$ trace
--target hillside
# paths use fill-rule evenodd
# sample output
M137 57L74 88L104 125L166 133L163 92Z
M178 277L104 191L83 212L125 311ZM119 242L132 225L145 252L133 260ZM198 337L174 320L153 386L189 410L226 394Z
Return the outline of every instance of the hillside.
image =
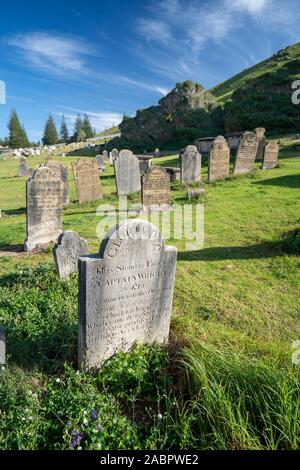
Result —
M300 42L278 52L268 59L244 71L210 90L218 102L224 109L224 125L225 133L250 129L260 126L266 127L272 133L300 132L299 119L299 109L291 102L292 90L292 82L300 78Z

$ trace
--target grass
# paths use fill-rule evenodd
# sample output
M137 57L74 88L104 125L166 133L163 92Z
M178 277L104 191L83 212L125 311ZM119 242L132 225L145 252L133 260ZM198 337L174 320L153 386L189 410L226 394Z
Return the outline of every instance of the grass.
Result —
M0 223L0 289L0 324L4 326L7 338L8 367L0 373L0 449L265 449L299 449L299 367L292 364L292 343L299 339L299 214L300 158L293 141L282 139L280 168L263 172L257 163L254 175L206 184L207 166L203 165L201 187L205 187L205 244L202 250L186 251L186 240L175 240L172 234L167 242L178 246L178 257L169 348L138 346L128 354L116 354L96 375L78 373L76 365L77 323L77 275L66 281L56 278L50 247L35 253L16 253L14 249L25 241L25 179L16 177L18 160L0 160L0 205L2 212ZM97 252L100 242L95 231L100 219L96 214L97 201L81 205L77 203L71 165L78 157L56 158L69 168L70 206L64 210L64 229L77 231L88 240L90 252ZM117 199L112 167L108 167L101 177L105 203L116 205ZM186 204L186 189L175 182L172 186L172 203ZM178 166L177 154L153 161L164 166ZM43 159L30 158L28 166L37 166Z

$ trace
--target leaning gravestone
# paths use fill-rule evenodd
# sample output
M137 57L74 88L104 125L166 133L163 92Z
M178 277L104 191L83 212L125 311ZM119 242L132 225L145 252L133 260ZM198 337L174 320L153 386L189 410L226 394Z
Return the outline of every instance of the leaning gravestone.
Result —
M115 173L117 190L118 195L128 195L140 191L141 187L140 175L139 166L139 161L137 157L129 150L121 150L117 158L114 162Z
M190 145L181 153L181 180L182 184L190 184L195 182L199 182L201 178L201 155L198 151L196 146Z
M256 160L261 161L262 161L266 144L266 139L265 135L266 129L261 127L255 129L256 134L258 139L258 146L256 156Z
M112 149L112 150L109 155L110 163L112 166L114 162L117 158L119 154L119 153L117 149Z
M79 236L77 232L71 231L66 231L59 236L57 244L53 247L53 254L57 272L60 278L67 278L70 274L78 272L78 263L79 257L84 256L88 254L88 246L87 241Z
M88 201L92 201L103 198L101 183L99 176L98 166L96 160L86 158L82 158L76 162L78 163L72 163L72 167L79 204L80 203Z
M214 141L212 147L210 151L209 163L208 176L208 181L213 181L228 177L229 175L230 150L226 140L223 136L218 136Z
M142 178L142 200L143 206L145 210L149 209L154 210L164 210L169 209L170 203L170 176L163 167L153 166L148 171Z
M166 343L168 339L172 304L177 252L176 247L166 246L158 229L147 221L136 219L124 221L109 231L100 246L99 254L79 258L79 304L78 355L80 368L91 370L99 367L116 352L122 351L126 352L137 342L152 344L157 343Z
M278 166L279 146L277 142L278 141L270 141L266 146L264 155L262 168L263 170L276 168Z
M45 166L52 169L56 175L58 177L62 180L63 184L63 202L64 206L68 206L69 204L69 196L68 175L68 168L65 167L61 164L54 160L48 160L45 164Z
M33 177L27 180L26 185L26 228L27 236L24 247L26 252L32 250L38 245L48 243L57 239L61 232L62 224L63 194L63 184L60 178L55 174L53 170L42 165L34 172Z
M3 329L0 325L0 365L5 365L6 363L6 343L5 334Z
M240 141L235 162L233 174L235 175L246 174L253 171L256 156L257 152L258 143L258 139L256 134L252 132L245 132L242 137Z
M28 175L28 168L25 160L20 160L20 161L18 169L18 176L20 177L24 177Z
M104 171L105 169L105 165L104 156L102 155L97 155L95 158L96 161L98 166L98 169Z

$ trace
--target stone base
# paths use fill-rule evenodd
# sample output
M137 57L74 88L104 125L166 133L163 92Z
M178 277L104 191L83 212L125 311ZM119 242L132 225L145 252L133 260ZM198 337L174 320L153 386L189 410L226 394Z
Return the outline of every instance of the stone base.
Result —
M42 245L47 245L47 244L52 242L56 242L58 238L62 232L62 229L47 235L43 235L42 237L28 237L25 242L24 245L24 251L28 252L34 250L37 246Z

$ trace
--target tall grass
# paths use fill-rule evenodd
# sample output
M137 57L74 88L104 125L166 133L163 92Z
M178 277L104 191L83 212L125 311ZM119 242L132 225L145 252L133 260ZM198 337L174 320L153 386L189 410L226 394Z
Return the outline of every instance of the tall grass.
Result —
M190 348L185 350L183 361L188 374L191 399L198 405L193 411L197 416L194 432L197 436L200 449L266 449L275 450L300 448L300 379L299 370L295 369L288 365L286 370L274 363L253 357L238 355L231 351L219 351L213 347L195 344Z

